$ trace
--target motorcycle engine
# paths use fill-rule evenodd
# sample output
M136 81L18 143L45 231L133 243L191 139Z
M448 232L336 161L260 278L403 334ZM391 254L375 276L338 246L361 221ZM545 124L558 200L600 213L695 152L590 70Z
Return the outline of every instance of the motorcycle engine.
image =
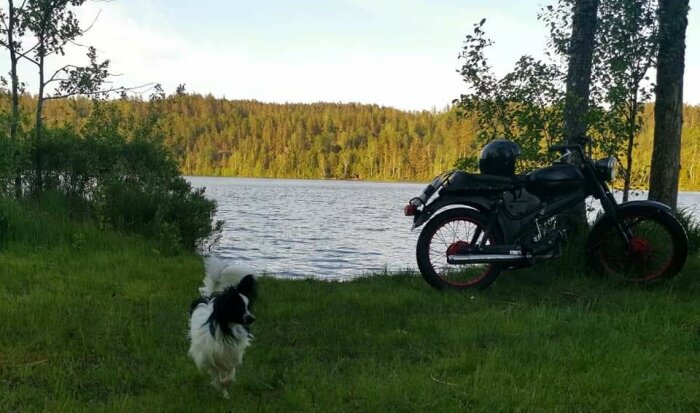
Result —
M542 223L535 221L536 231L531 236L526 238L527 240L524 244L525 249L530 250L536 258L544 259L552 258L559 255L560 251L560 244L566 237L565 231L557 227L557 219L553 217Z

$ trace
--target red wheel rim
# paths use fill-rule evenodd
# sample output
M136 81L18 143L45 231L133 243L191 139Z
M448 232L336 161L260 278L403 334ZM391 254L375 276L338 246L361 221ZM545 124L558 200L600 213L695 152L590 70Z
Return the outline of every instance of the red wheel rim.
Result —
M483 225L471 217L456 217L446 222L434 231L430 238L429 251L429 258L430 264L438 277L446 283L458 288L467 288L479 283L488 276L494 264L447 265L447 256L451 255L472 245L473 238L476 230L480 231L479 242L483 237ZM451 279L452 275L463 275L468 272L467 280ZM492 233L485 245L493 244L495 240ZM445 262L440 267L435 263L440 261ZM434 245L437 239L439 246Z
M624 245L616 231L612 230L603 235L599 251L600 262L605 272L611 275L620 277L628 281L637 283L650 281L664 276L673 263L674 251L673 243L669 233L658 222L650 219L646 220L642 219L631 230L636 233L630 239L629 249ZM639 227L639 224L656 224L648 227Z

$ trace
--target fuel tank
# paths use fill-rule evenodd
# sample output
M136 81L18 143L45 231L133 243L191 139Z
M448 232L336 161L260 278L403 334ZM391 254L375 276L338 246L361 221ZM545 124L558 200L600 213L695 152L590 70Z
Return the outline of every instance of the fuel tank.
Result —
M525 183L525 187L527 191L537 196L542 197L564 195L576 191L584 186L584 178L579 168L575 166L566 164L557 164L530 172L526 176Z

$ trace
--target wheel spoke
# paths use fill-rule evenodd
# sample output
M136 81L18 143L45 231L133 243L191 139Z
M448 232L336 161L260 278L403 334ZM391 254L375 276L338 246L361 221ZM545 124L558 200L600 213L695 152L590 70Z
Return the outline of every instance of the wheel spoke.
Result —
M664 276L672 263L675 255L674 244L674 239L668 227L657 216L647 214L643 216L636 215L623 217L623 226L629 230L630 234L629 244L622 241L612 226L591 244L598 257L597 262L604 272L615 277L634 282L650 281Z
M459 248L463 246L475 245L486 237L481 223L472 218L464 217L459 217L447 221L435 229L427 248L429 262L435 274L445 282L451 285L464 287L475 284L488 274L492 267L492 264L470 264L454 265L446 263L448 248Z

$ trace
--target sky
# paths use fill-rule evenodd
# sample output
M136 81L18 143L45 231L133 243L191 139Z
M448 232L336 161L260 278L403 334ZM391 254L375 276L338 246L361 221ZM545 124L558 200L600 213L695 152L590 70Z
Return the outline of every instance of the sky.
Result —
M465 36L471 32L474 23L486 17L485 31L496 42L487 55L496 73L502 75L511 70L518 57L525 54L542 58L547 34L544 24L536 19L538 11L555 0L262 0L209 0L198 2L179 0L114 0L110 1L88 1L78 12L84 27L96 21L79 43L96 47L101 57L110 59L115 85L132 86L160 82L167 93L173 93L178 84L185 84L187 92L213 95L230 99L253 99L265 102L360 102L394 107L404 110L442 110L467 89L457 71L462 63L457 59ZM700 105L700 12L691 9L687 34L684 102ZM49 64L53 67L85 61L85 49L74 45L63 58L54 57ZM36 91L33 85L34 69L25 64L21 69L30 91ZM7 73L10 59L1 59L0 70Z

